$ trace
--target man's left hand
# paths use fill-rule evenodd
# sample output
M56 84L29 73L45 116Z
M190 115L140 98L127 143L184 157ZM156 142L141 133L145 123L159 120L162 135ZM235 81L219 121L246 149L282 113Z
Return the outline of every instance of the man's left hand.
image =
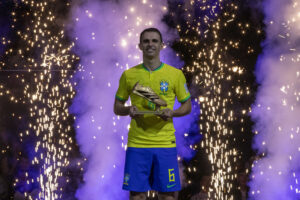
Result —
M166 121L172 118L173 116L173 110L172 110L168 108L164 109L163 109L161 114L158 114L158 116L162 118L162 119Z

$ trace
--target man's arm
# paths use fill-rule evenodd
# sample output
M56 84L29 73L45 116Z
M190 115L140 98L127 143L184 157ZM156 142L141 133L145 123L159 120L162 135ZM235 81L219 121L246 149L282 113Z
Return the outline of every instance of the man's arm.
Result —
M120 99L115 98L114 108L114 112L116 115L125 116L130 115L130 117L135 117L139 115L139 114L136 113L138 110L136 106L125 106L125 100L124 102L119 100Z
M191 98L188 99L188 100L180 104L182 105L178 108L179 109L173 111L173 113L172 117L179 117L184 116L190 113L191 111Z
M125 116L129 115L130 106L125 106L125 100L124 102L119 100L120 99L115 98L114 107L114 112L116 115Z
M158 115L164 120L167 120L173 117L179 117L184 116L190 113L191 111L191 98L188 99L188 100L180 104L182 105L176 110L172 110L168 108L163 110L162 109L162 114Z

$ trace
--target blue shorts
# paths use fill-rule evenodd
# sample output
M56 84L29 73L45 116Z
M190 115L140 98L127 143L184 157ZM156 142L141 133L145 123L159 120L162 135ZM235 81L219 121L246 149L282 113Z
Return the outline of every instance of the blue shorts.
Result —
M176 148L137 148L129 147L126 152L126 157L124 174L123 189L136 192L145 192L151 190L162 192L170 192L177 191L181 190L177 158L177 153Z

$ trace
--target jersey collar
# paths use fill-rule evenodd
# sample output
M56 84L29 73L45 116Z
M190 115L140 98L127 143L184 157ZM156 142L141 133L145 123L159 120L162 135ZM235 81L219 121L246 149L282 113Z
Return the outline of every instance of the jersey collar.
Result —
M161 69L164 65L164 64L162 61L161 64L159 67L152 71L157 71ZM143 68L148 71L150 70L146 67L145 66L143 62L142 64Z

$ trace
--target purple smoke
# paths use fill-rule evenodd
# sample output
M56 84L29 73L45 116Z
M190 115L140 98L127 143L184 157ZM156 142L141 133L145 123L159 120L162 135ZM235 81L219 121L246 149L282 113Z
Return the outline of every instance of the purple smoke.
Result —
M299 118L300 110L300 73L299 62L300 58L299 54L300 40L299 24L300 16L299 11L300 1L272 0L265 0L264 3L266 31L266 39L263 45L264 51L260 57L258 62L256 71L257 79L260 85L255 105L253 106L251 116L256 121L255 130L258 134L255 136L253 146L263 157L255 162L252 172L250 186L250 199L265 200L272 200L276 199L293 200L300 198L300 187L299 183L300 173L300 122Z
M77 84L76 88L77 93L70 111L75 114L76 118L77 135L76 138L82 153L87 159L86 165L84 171L84 183L78 190L76 195L78 199L128 199L128 192L122 191L123 171L126 143L127 139L128 125L130 121L130 117L118 117L113 114L113 104L121 73L126 69L141 62L142 58L141 53L137 47L139 40L139 34L144 28L152 26L159 28L164 36L164 41L168 43L177 37L176 30L169 29L161 20L166 11L166 1L155 1L155 4L148 1L129 0L116 2L100 1L87 1L83 4L73 5L73 13L74 25L71 29L76 39L76 49L77 53L80 57L81 70L77 72L75 80ZM162 60L167 63L172 65L179 66L184 65L168 46L162 53ZM187 132L186 128L190 126L185 122L186 126L182 126L178 134ZM186 152L189 158L192 154L187 150L180 150L180 152Z

